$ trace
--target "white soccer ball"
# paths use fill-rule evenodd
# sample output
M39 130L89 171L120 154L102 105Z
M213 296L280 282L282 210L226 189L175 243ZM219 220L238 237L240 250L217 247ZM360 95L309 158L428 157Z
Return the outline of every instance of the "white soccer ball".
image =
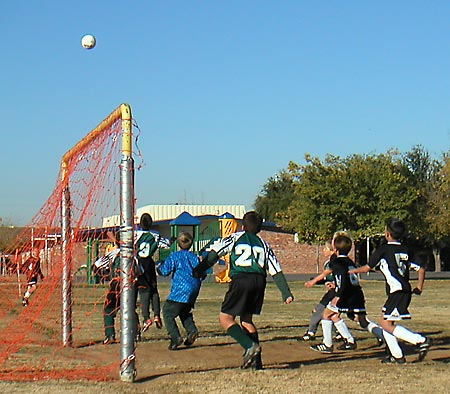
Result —
M81 40L81 45L82 43L83 48L88 49L92 49L94 48L96 44L96 40L94 36L89 34L85 35L84 35Z

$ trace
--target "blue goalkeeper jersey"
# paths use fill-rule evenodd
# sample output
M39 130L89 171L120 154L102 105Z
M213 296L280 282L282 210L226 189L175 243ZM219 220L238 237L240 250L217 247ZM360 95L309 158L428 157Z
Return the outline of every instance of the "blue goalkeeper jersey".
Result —
M197 255L192 252L185 250L182 250L171 253L165 261L158 266L157 270L160 275L164 276L168 276L172 274L172 281L170 293L167 299L175 302L186 303L194 305L199 293L201 285L201 280L198 278L194 278L192 274L193 270L199 263L199 259Z

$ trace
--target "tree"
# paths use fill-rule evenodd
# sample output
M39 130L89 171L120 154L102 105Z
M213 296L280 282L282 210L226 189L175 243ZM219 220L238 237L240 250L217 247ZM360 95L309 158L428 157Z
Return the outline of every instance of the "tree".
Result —
M428 227L431 233L435 236L437 240L448 241L450 237L450 159L449 154L444 156L443 164L433 179L432 186L430 191L428 209L426 218L428 223Z
M418 237L419 237L426 243L432 243L435 239L435 230L433 222L429 222L429 214L432 195L437 196L435 192L439 174L442 168L442 163L436 159L432 159L429 153L421 145L417 145L403 156L403 161L405 172L405 176L409 179L409 183L418 195L412 210L415 214L410 217L409 226L410 230Z
M285 211L278 214L282 226L298 233L300 240L307 242L319 241L328 238L337 230L350 230L356 238L362 238L383 232L385 219L393 215L408 221L414 213L413 209L419 196L411 186L410 178L406 174L405 168L397 151L389 151L385 154L353 155L343 159L338 156L327 155L324 161L309 155L305 156L306 165L291 165L297 170L293 174L295 193L291 203Z
M292 173L289 170L289 165L287 170L283 170L274 176L269 178L269 179L264 185L262 190L255 200L254 205L255 210L259 212L267 221L275 221L280 212L284 211L290 204L294 195L294 181Z

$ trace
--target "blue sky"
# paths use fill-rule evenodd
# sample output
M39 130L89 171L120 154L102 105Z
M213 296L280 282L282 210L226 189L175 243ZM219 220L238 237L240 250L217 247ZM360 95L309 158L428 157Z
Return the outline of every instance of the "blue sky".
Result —
M323 158L328 153L345 156L356 153L382 153L391 148L406 152L419 143L438 158L450 148L450 1L303 1L299 0L221 1L89 1L23 0L4 2L0 16L0 31L2 36L0 69L2 136L0 213L3 223L26 224L44 203L54 188L62 155L123 102L131 104L134 117L142 132L139 143L146 164L136 175L137 205L183 203L208 204L245 204L249 209L267 179L286 167L290 160L303 164L305 152ZM97 47L90 51L81 48L80 39L87 32L97 37Z

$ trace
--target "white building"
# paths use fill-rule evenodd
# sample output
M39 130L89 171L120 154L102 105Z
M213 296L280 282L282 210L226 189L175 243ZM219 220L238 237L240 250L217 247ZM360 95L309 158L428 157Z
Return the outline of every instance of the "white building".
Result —
M245 205L190 205L174 204L172 205L148 205L136 209L135 223L139 223L140 216L144 213L149 213L152 217L154 222L166 221L174 219L184 212L187 212L196 217L201 216L220 216L228 212L233 215L236 219L241 219L246 212ZM102 227L112 227L120 225L119 215L115 215L103 219Z

